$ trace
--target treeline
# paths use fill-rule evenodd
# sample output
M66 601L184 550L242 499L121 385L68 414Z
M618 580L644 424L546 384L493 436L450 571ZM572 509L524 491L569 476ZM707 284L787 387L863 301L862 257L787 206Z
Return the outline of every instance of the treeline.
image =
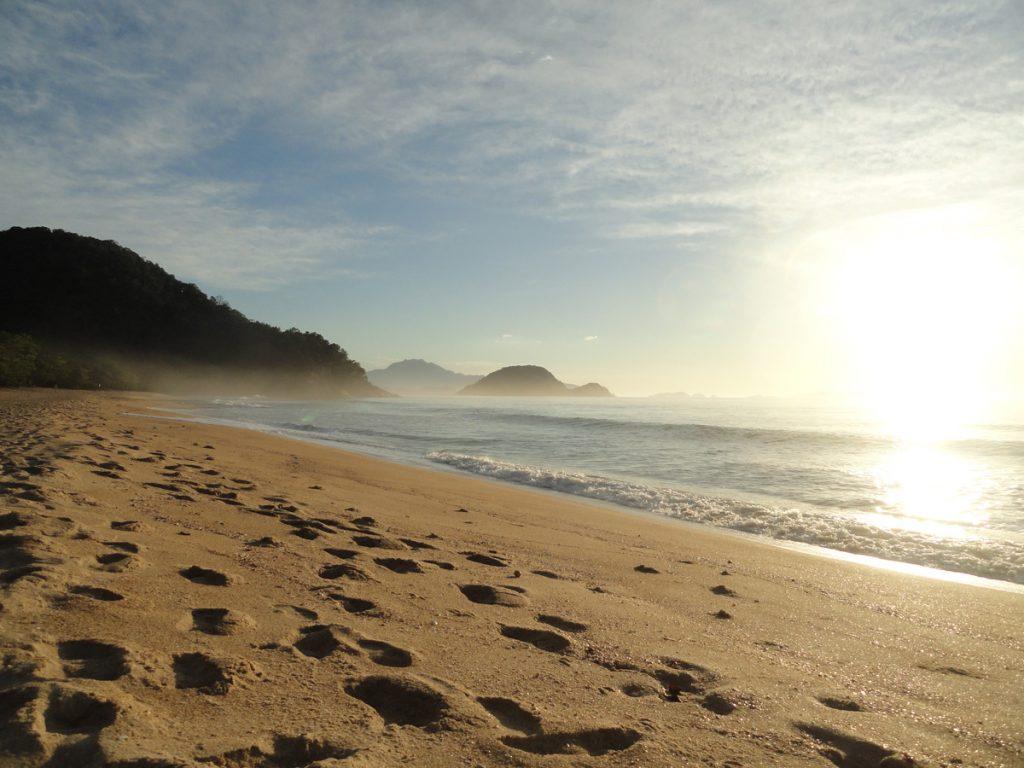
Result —
M315 333L281 329L251 320L218 299L210 298L195 285L179 281L157 265L116 243L45 228L13 228L0 233L0 282L4 293L0 306L0 330L7 332L13 364L4 363L22 378L35 349L32 385L47 385L55 369L68 373L61 381L95 381L91 386L128 386L151 387L168 380L166 374L179 367L188 369L192 383L205 376L224 387L233 372L248 382L265 373L277 388L294 386L299 390L322 390L322 394L372 395L381 393L367 381L363 368L340 347ZM122 372L107 379L100 362L105 359L117 360Z
M139 389L139 381L129 371L109 360L103 360L87 354L64 353L42 345L27 334L14 334L0 331L0 387L19 387L30 386L78 389Z

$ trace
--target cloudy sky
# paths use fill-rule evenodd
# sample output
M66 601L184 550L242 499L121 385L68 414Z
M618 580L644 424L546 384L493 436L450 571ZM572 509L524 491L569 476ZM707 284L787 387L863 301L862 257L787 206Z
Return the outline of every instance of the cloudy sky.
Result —
M1005 337L968 364L985 368L986 385L1024 391L1024 354L1013 297L1024 243L1024 3L992 1L556 3L8 2L0 4L0 227L43 225L116 240L258 319L320 331L369 367L420 356L469 373L526 361L545 365L566 381L599 381L624 394L684 390L729 394L792 394L849 389L871 368L899 357L897 344L872 360L884 324L918 318L894 338L913 347L930 326L968 346L978 334ZM872 293L897 266L895 290ZM950 312L976 319L949 324Z

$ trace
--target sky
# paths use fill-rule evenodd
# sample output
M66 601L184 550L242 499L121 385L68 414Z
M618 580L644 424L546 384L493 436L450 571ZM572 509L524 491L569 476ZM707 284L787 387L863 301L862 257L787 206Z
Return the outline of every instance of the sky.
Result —
M901 391L904 399L938 381L943 395L1009 397L1024 391L1024 170L1024 2L954 1L417 3L369 2L109 2L85 3L0 2L0 226L46 226L117 241L259 320L321 332L369 369L414 356L463 372L484 373L507 364L539 363L571 383L599 381L621 395L681 391L726 395Z

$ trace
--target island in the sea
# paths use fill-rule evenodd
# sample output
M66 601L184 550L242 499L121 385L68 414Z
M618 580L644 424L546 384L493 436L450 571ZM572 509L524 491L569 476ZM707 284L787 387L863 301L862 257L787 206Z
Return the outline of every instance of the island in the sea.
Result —
M612 392L598 383L589 383L575 388L560 381L549 371L543 367L532 365L521 365L504 367L485 376L478 381L463 388L458 394L465 395L488 396L563 396L586 397L613 397Z

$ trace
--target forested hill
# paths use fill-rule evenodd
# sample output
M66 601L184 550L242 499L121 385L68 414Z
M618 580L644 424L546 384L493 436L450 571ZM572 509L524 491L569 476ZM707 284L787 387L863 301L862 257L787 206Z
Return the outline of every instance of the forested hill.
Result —
M133 386L152 389L219 391L267 391L322 396L383 394L367 381L364 369L341 348L315 333L281 329L253 320L117 243L46 228L13 228L0 233L0 285L4 286L0 310L0 343L18 349L34 345L37 354L51 362L56 356L74 376L84 375L81 386ZM10 381L6 384L76 384L41 380L37 372L30 381ZM9 370L13 352L1 353Z

